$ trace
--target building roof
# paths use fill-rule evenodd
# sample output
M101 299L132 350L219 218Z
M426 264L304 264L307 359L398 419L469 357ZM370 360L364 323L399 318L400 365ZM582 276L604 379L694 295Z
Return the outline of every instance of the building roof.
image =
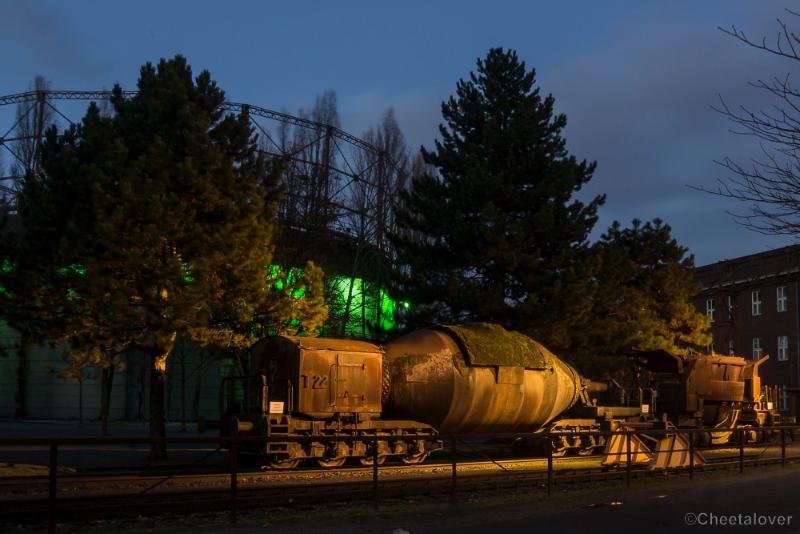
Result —
M800 272L800 245L791 245L785 247L701 266L696 269L695 279L702 284L704 289L719 288L777 277Z

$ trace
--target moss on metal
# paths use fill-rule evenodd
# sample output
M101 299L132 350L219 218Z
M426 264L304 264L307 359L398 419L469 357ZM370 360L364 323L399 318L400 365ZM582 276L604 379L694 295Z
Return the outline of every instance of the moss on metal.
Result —
M451 335L461 347L465 353L470 365L485 366L515 366L530 369L543 369L549 366L549 362L556 357L543 346L529 337L517 332L509 331L497 324L481 323L471 323L462 325L439 325L437 328Z

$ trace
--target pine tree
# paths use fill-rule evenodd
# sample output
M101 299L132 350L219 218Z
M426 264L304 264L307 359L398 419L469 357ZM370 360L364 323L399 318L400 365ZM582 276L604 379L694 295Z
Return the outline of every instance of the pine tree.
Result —
M18 265L5 299L22 310L17 316L38 325L39 339L67 340L93 351L97 347L114 354L125 348L135 348L151 356L150 401L151 436L165 436L164 389L166 361L178 334L185 332L202 341L228 336L245 329L262 310L276 310L283 293L271 290L269 268L272 257L279 168L260 153L246 113L235 115L224 113L224 94L205 71L195 78L184 57L178 57L141 68L137 95L127 99L117 85L112 92L113 117L103 116L93 104L80 125L71 128L61 137L51 128L44 145L41 176L27 175L19 202L25 236L14 253ZM323 303L316 299L314 309L301 312L313 315ZM153 455L163 455L164 447L156 446ZM313 269L312 284L322 277ZM277 322L290 318L268 317Z
M569 345L571 327L587 313L589 299L588 284L593 266L587 253L586 238L597 220L597 209L605 200L601 195L585 204L572 196L590 180L596 164L578 160L567 152L561 133L566 124L566 116L554 113L554 97L542 97L535 83L535 70L528 71L515 52L496 48L477 64L477 72L458 82L455 95L442 104L443 124L434 151L422 150L424 162L437 170L436 174L425 174L413 180L410 192L403 195L397 218L399 230L394 237L400 264L399 288L415 312L410 322L484 320L527 332L556 350Z
M691 351L703 351L711 340L707 318L693 307L690 300L702 289L693 277L694 269L693 258L671 235L671 228L658 219L643 224L635 219L630 228L623 228L616 220L594 247L601 265L595 278L596 284L591 315L574 337L574 344L568 355L582 372L592 377L604 372L615 373L627 365L625 357L634 349L646 350L664 349L681 356Z

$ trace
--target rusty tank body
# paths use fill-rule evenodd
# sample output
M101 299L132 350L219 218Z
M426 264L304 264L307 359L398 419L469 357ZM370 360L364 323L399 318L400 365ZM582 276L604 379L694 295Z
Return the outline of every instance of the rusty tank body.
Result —
M386 345L384 359L384 410L393 416L414 418L430 425L443 433L478 433L529 432L542 428L577 403L586 388L586 383L574 369L529 337L492 324L475 323L457 326L442 325L413 332Z

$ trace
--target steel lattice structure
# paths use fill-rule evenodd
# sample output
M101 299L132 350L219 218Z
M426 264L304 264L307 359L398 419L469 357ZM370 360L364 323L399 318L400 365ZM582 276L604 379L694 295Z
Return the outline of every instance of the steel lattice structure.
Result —
M368 142L331 125L245 103L225 102L224 109L232 113L248 112L254 131L258 134L262 150L272 156L284 158L289 162L284 176L288 186L280 212L285 222L293 226L321 225L329 230L372 242L382 248L382 232L367 231L375 236L364 235L364 227L382 226L382 222L373 220L378 209L377 202L387 202L387 184L398 183L396 174L400 172L386 154ZM7 171L13 168L39 172L38 155L45 129L44 118L47 114L73 125L79 119L60 109L57 104L65 101L108 102L112 91L85 91L37 90L0 97L0 111L7 106L17 106L10 127L0 129L0 152L11 158L5 158L5 168L0 167L0 195L13 205L16 192L16 176ZM308 220L312 209L324 211L323 220ZM124 91L124 97L133 97L137 92ZM315 188L308 185L315 180L323 184ZM20 132L22 123L28 124L27 131Z

